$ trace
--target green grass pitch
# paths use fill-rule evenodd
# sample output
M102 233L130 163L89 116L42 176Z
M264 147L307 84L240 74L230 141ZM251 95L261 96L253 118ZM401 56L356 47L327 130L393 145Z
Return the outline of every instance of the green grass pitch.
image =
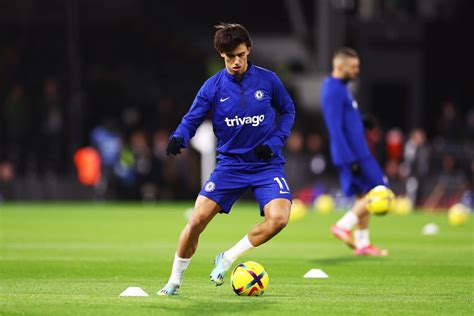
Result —
M168 279L179 233L186 222L184 212L192 203L159 203L155 205L146 204L0 204L0 315L160 315L164 314L223 315L276 315L473 315L474 239L472 220L463 227L449 227L445 214L415 214L407 216L392 215L371 218L371 238L377 246L385 247L391 252L387 258L354 257L348 248L329 234L329 227L342 213L337 213L326 216L310 213L302 220L290 223L280 234L268 243L248 253L237 261L253 260L263 264L270 276L269 288L262 297L239 297L232 292L228 276L222 287L213 287L208 276L213 267L212 260L217 253L230 247L246 233L260 218L255 203L237 203L230 215L218 215L201 237L199 248L186 272L180 295L175 297L159 297L155 294ZM138 286L150 293L149 297L118 297L120 293L129 286ZM320 268L329 275L329 279L304 279L302 275L312 268ZM439 235L423 236L420 229L429 222L439 224Z

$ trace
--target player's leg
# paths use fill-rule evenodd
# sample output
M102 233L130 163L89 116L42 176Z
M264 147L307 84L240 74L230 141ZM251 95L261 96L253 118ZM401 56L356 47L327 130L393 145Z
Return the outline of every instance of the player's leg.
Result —
M173 264L171 275L167 284L156 294L161 295L173 295L177 294L178 290L181 285L184 272L189 264L192 256L195 252L198 244L199 237L202 232L215 215L220 211L220 207L214 201L200 194L196 200L193 214L182 231L179 240L178 245Z
M359 219L365 211L365 203L363 199L357 198L351 209L346 212L333 226L332 224L330 231L335 237L342 241L348 246L353 249L355 249L354 242L352 236L352 230L359 221ZM357 177L353 173L350 165L341 165L336 168L338 168L340 187L345 196L353 196L357 194Z
M278 198L270 201L264 206L263 211L265 217L264 221L258 224L251 229L250 232L232 247L224 252L218 254L215 260L215 267L210 276L211 280L218 286L223 284L225 274L230 268L235 260L249 250L254 248L268 241L285 227L288 223L291 206L291 203L288 199Z
M357 226L357 228L354 232L354 241L356 248L354 251L354 255L365 256L384 256L388 255L388 251L385 249L380 249L372 245L370 241L369 230L369 224L370 214L368 211L365 216L361 217Z
M180 235L177 252L178 257L189 258L195 253L197 246L199 237L202 232L215 215L220 211L219 205L214 201L204 196L199 195L196 201L193 213L187 224Z
M355 249L355 245L352 236L352 229L362 221L369 215L366 209L366 201L362 198L357 198L351 209L345 213L345 215L336 222L336 224L331 227L331 231L334 236L339 239L343 241L351 248Z
M253 175L249 183L260 206L260 215L265 217L264 221L258 224L250 230L250 232L231 248L217 256L215 260L215 267L210 276L212 281L217 285L221 285L225 274L235 260L247 251L264 243L270 239L285 227L288 222L291 206L291 192L286 182L282 166L270 166Z
M354 243L356 248L360 248L368 246L370 244L368 230L368 226L370 215L369 211L368 213L367 211L364 215L359 217L359 219L356 230L354 232Z
M256 247L268 241L277 234L287 225L289 218L291 207L291 203L288 199L278 198L270 201L264 208L265 220L252 228L248 235L248 239L253 246Z
M381 256L385 256L389 253L387 250L378 248L373 246L370 240L369 231L369 225L370 213L366 210L366 205L364 202L364 210L359 214L357 228L354 232L354 240L356 248L354 251L355 255ZM362 192L367 192L377 185L386 185L382 172L376 161L373 159L361 162L361 169L362 173L361 178L358 184L359 187ZM365 200L365 194L362 200Z

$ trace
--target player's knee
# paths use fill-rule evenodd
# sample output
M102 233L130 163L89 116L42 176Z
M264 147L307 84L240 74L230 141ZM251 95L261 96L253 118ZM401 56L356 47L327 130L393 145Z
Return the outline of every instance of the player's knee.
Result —
M272 229L275 231L279 231L281 230L287 225L288 221L288 217L281 215L277 215L279 216L274 216L271 218L269 220L271 224Z
M189 227L193 230L198 230L202 231L205 227L206 226L208 221L206 217L197 215L193 215L195 216L192 216L188 223Z

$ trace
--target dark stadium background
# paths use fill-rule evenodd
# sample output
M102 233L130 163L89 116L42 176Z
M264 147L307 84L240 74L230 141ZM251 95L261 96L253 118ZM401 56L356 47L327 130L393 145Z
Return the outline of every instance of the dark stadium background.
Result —
M372 116L377 125L370 135L373 152L386 171L396 192L413 197L419 206L430 208L446 208L460 199L472 199L474 120L474 94L472 52L468 47L474 26L472 1L345 0L321 1L240 1L236 3L217 1L166 1L136 0L97 1L87 0L19 0L0 2L0 200L152 200L193 199L200 188L199 154L191 148L179 159L165 157L164 150L167 139L187 110L201 83L223 65L212 46L213 26L221 21L243 23L253 36L254 44L251 60L278 73L295 100L297 113L294 131L285 149L290 183L296 196L314 196L337 188L337 179L329 160L326 133L318 108L319 100L302 100L301 83L306 77L319 78L329 72L331 52L340 45L352 46L361 53L362 70L356 93L363 114ZM114 163L102 174L108 177L107 187L79 184L73 158L79 148L91 145L91 132L99 126L112 131L122 142L120 168ZM279 37L296 44L311 57L303 61L282 45L271 46ZM410 159L405 154L413 129L427 137ZM414 191L411 185L414 178L419 188Z

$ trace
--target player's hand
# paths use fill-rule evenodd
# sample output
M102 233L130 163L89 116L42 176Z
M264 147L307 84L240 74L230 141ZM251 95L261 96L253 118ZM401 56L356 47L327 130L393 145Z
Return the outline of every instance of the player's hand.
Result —
M175 156L178 154L181 154L181 148L183 148L183 138L181 137L172 137L167 146L166 150L166 154L169 155L170 153Z
M358 176L361 174L361 168L358 162L355 162L351 164L351 171L353 175Z
M273 155L273 154L269 146L267 145L261 145L263 144L259 145L254 149L254 152L258 159L265 161L268 161Z

